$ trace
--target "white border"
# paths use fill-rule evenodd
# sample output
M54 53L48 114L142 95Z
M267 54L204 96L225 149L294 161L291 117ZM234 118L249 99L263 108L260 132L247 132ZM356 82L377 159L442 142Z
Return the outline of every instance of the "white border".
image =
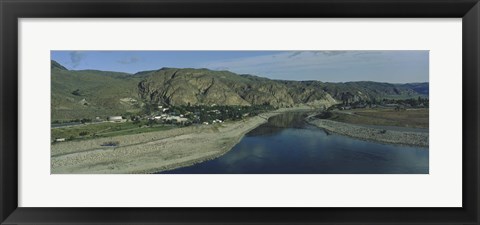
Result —
M311 207L461 207L461 196L462 94L461 72L462 54L461 19L131 19L20 19L19 24L19 207L128 207L243 206L273 207L296 206ZM299 49L326 50L430 50L430 175L50 175L49 157L50 99L50 50L295 50Z

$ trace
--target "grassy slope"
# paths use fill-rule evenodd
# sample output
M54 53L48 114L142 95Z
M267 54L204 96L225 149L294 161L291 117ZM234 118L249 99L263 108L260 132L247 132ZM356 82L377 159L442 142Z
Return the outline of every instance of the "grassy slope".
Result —
M90 70L80 71L70 71L56 67L52 69L51 89L52 88L51 102L52 112L52 120L63 120L87 118L93 118L97 116L103 117L122 114L128 111L139 111L133 102L121 101L122 98L131 98L139 100L136 89L139 79L124 73L107 72ZM75 95L71 93L78 89L81 95Z

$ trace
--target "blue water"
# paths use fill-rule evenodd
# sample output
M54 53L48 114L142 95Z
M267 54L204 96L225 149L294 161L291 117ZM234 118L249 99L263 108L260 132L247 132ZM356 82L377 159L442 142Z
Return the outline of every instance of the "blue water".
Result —
M218 158L191 166L163 172L161 173L186 174L429 174L429 153L428 148L412 147L396 145L383 144L359 140L340 135L332 134L304 122L304 115L299 113L288 113L270 119L269 122L251 131L230 151Z

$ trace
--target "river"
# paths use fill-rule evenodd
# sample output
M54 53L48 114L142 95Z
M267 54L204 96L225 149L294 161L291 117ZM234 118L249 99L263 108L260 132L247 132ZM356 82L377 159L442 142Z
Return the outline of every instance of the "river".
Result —
M286 113L270 118L268 122L247 133L243 139L230 151L218 158L191 166L162 172L172 174L429 174L429 153L428 148L383 144L359 140L344 136L329 133L321 129L308 124L304 121L305 113Z

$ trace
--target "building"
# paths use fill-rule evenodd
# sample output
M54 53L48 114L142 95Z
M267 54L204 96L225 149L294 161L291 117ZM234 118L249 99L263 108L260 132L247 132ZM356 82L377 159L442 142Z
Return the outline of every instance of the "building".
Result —
M393 107L391 108L399 106L398 104L389 103L391 104L384 104L385 107Z
M126 119L123 119L122 116L110 116L109 118L108 116L108 121L111 122L126 122Z
M177 118L177 120L176 118L177 122L182 123L186 122L189 120L186 118Z
M189 119L177 116L169 116L164 119L167 121L175 121L179 123L187 122L188 120Z

